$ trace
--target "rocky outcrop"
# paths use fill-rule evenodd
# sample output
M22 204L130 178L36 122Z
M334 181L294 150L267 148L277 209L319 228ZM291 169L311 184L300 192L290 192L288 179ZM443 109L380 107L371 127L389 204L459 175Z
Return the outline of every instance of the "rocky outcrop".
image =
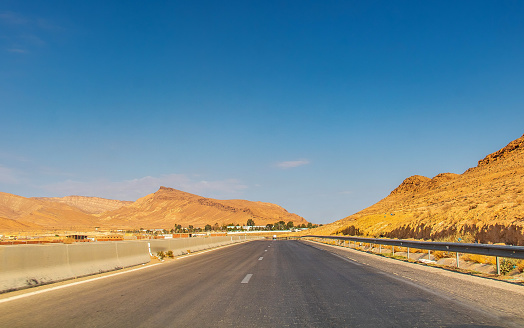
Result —
M401 185L392 191L390 195L394 195L410 193L419 193L437 188L441 185L460 176L461 175L450 173L441 173L431 179L423 176L417 175L412 176L404 180Z
M426 184L431 180L430 178L418 175L415 175L405 179L398 187L391 192L391 195L403 194L408 193L412 193L417 192L421 190L425 190L426 188Z
M482 167L494 162L505 158L514 154L518 152L524 152L524 134L523 136L511 142L503 148L487 156L483 159L478 162L478 167Z

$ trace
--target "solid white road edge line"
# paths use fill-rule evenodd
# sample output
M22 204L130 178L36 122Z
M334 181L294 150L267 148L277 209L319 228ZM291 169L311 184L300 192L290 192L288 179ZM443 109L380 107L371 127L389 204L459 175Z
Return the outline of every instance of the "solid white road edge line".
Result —
M57 286L41 290L15 296L3 299L0 299L0 303L2 303L31 296L51 291L65 288L86 283L99 280L104 279L115 276L141 270L162 264L160 263L150 265L121 272L115 273L110 275L98 277L86 280L75 282L65 285Z
M335 253L331 253L330 251L330 253L339 258L347 262L354 264L358 266L362 266L363 264L356 262L355 260L344 257Z

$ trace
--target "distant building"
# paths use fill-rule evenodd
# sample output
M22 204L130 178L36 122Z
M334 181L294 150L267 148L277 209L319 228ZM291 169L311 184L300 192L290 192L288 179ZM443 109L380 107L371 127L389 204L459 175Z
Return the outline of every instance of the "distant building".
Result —
M96 237L96 241L123 241L124 239L125 238L121 235L107 235L103 236L98 236Z
M88 241L89 239L87 235L68 235L67 238L72 239L77 242L82 241Z

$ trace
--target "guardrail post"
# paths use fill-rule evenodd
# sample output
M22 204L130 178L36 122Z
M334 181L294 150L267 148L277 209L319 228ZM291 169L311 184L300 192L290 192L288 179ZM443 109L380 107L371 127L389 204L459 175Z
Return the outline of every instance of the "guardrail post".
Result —
M456 267L459 268L460 267L459 264L459 254L460 253L456 252Z
M379 254L381 254L381 246L383 245L379 244Z
M496 258L496 263L497 275L500 275L500 260L498 256Z
M395 256L395 246L392 246L392 256Z
M428 260L430 260L431 252L431 250L428 250Z
M410 253L410 249L411 248L407 247L407 258L409 261Z

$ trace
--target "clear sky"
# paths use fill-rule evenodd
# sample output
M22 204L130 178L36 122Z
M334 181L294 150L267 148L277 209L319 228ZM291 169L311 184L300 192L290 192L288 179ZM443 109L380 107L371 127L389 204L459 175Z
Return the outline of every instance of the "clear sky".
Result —
M223 200L235 198L276 203L314 223L329 223L356 212L384 198L407 177L416 174L432 177L441 172L460 173L524 133L524 1L230 1L45 1L3 0L0 5L0 191L28 197L80 195L133 200L154 192L162 185Z

